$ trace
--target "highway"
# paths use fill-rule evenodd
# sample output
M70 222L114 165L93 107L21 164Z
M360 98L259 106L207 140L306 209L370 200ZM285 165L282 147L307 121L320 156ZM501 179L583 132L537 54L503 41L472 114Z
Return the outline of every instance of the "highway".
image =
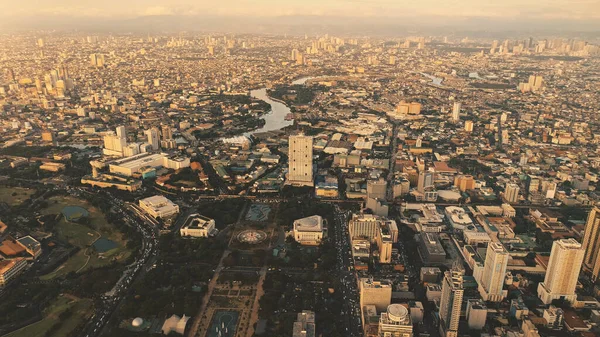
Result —
M111 290L102 296L100 301L96 303L95 315L90 320L80 336L91 337L101 336L107 326L108 322L115 318L117 310L132 285L138 277L151 268L155 262L158 251L158 229L154 222L156 220L151 221L145 215L141 215L136 208L125 202L110 196L106 196L106 200L111 204L112 208L118 212L122 217L123 221L130 226L137 229L142 235L142 246L141 251L136 260L126 268L123 274L119 280ZM72 195L79 196L85 193L91 193L83 189L73 188L68 190ZM110 326L116 326L119 324L113 324Z
M352 337L358 337L363 335L361 312L358 288L358 281L353 262L351 251L350 238L348 228L348 224L350 212L340 210L339 205L334 205L335 209L335 220L336 228L334 236L337 254L337 262L338 270L342 287L341 291L346 307L342 310L341 315L346 317L346 328L347 336Z

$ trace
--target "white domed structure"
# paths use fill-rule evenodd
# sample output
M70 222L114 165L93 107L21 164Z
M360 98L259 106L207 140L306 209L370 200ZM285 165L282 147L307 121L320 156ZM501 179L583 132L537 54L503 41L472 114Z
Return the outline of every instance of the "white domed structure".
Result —
M134 319L133 318L132 324L131 322L132 327L141 327L144 322L142 318L138 317Z
M405 306L398 304L392 304L388 306L387 311L388 316L389 320L393 322L404 323L408 321L409 315L408 310Z

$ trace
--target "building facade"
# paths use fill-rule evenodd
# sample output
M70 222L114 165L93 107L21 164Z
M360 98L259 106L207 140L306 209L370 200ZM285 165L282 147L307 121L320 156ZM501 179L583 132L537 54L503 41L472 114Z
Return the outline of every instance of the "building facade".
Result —
M483 299L487 301L496 302L500 302L507 296L507 291L503 290L505 276L509 258L509 254L501 243L497 242L490 242L487 248L486 257L482 274L480 280L478 280L478 289Z
M299 135L289 136L289 151L288 155L289 159L288 182L293 185L306 186L313 186L313 165L312 161L313 155L313 138L309 136Z

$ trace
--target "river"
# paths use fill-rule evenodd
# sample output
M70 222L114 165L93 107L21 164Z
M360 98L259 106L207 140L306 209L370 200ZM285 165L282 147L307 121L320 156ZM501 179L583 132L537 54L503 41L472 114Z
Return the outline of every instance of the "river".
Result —
M288 106L282 102L275 100L268 96L266 88L259 88L261 89L252 90L249 94L253 97L264 101L271 105L271 111L261 117L266 122L262 127L246 133L243 135L249 136L258 133L280 130L281 129L293 125L294 121L292 120L286 120L285 117L291 112ZM304 85L311 77L303 77L292 82L293 85Z

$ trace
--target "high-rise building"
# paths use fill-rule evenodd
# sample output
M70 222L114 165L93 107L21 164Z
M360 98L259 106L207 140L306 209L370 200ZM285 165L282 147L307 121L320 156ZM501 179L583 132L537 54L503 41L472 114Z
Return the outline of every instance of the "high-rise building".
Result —
M418 180L417 189L419 192L424 193L425 189L429 188L434 186L434 177L435 173L431 171L421 171L419 174Z
M457 337L463 297L464 293L463 280L464 271L458 268L454 268L451 270L445 272L442 287L442 292L440 302L440 309L439 313L440 319L440 334L444 337Z
M300 135L289 136L289 163L288 182L293 185L313 186L313 165L312 161L313 153L313 138L311 137L300 134Z
M501 243L497 242L492 242L488 244L485 261L481 277L478 281L478 289L483 299L487 301L496 302L500 302L507 296L507 291L503 290L504 281L509 258L509 254Z
M38 48L39 47L41 48L44 47L45 43L44 39L40 38L37 41Z
M392 284L388 281L384 280L378 281L368 278L361 278L359 283L360 299L360 304L361 308L367 305L374 305L378 312L382 312L391 304L392 290Z
M504 193L504 198L507 202L512 203L516 203L519 201L519 197L520 187L516 184L512 183L508 183L505 188Z
M485 304L482 300L478 299L469 299L467 302L466 317L469 329L477 330L481 330L485 326L487 315L487 308Z
M411 317L408 310L404 305L398 304L392 304L388 306L386 311L381 314L378 329L378 337L413 337L413 327Z
M90 57L90 64L93 66L99 67L103 67L105 63L105 58L103 54L91 54Z
M465 131L468 132L473 132L473 121L467 120L469 121L465 121Z
M157 128L153 128L149 129L144 131L144 132L147 137L147 143L151 145L153 150L155 151L160 149L160 143L159 132Z
M462 106L461 102L454 102L453 107L452 115L452 119L454 122L458 122L460 120L461 104Z
M549 304L556 299L563 299L573 303L577 300L575 292L582 264L584 259L585 251L580 243L571 238L554 241L551 252L545 276L544 282L538 284L537 294L544 304Z
M103 154L110 156L122 157L124 152L124 148L127 144L126 143L126 139L118 136L114 134L106 134L103 139L104 145Z
M592 280L595 281L600 278L600 207L594 207L590 212L586 223L583 241L583 246L585 250L585 254L583 264L586 269L591 272Z
M173 138L173 135L172 130L170 125L163 125L161 126L162 138L164 141L169 140Z

